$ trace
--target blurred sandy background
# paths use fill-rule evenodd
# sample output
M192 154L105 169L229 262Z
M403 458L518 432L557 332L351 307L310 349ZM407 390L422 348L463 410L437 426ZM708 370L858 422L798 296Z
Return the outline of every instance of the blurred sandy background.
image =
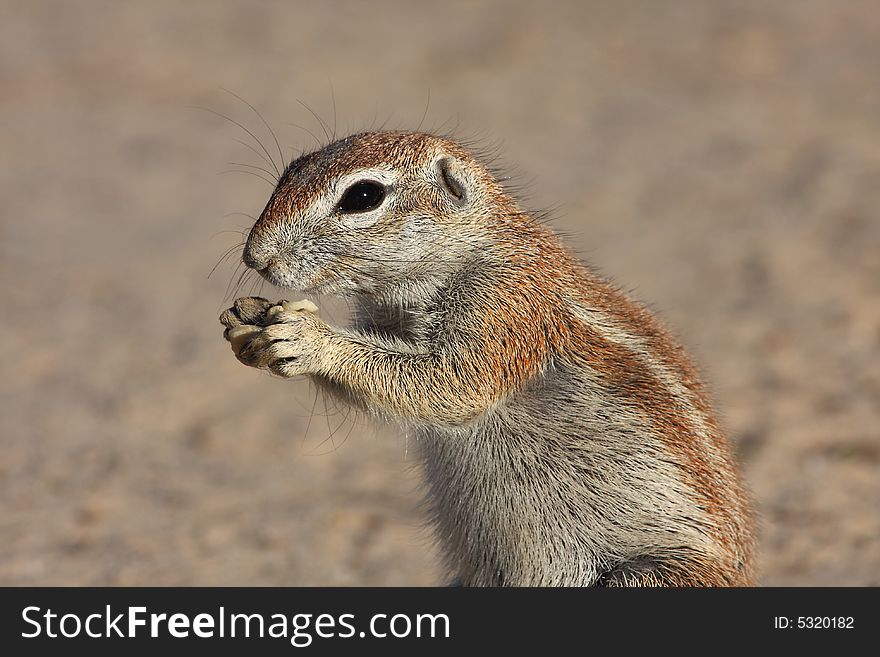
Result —
M767 585L880 585L880 12L871 1L621 2L0 2L0 316L0 584L423 585L438 582L438 566L419 510L418 475L404 435L341 424L341 414L326 419L321 399L305 436L314 398L308 384L275 379L237 364L216 323L236 259L207 274L251 220L230 213L259 214L271 188L248 174L217 175L235 161L260 165L241 130L195 105L229 115L272 144L259 119L222 88L229 88L260 109L278 133L285 155L315 143L296 123L321 136L320 127L299 100L333 123L332 82L339 134L388 120L391 127L416 127L427 107L426 124L502 141L503 159L530 181L530 206L557 206L557 222L578 252L659 311L700 361L743 461L762 516L761 569Z

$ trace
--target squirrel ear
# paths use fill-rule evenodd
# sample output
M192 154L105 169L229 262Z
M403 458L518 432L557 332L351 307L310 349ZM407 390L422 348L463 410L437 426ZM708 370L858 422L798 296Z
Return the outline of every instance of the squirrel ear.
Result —
M437 160L435 167L437 175L438 182L447 194L453 204L457 207L462 207L466 205L468 201L468 195L465 183L465 177L460 164L453 157L445 156Z

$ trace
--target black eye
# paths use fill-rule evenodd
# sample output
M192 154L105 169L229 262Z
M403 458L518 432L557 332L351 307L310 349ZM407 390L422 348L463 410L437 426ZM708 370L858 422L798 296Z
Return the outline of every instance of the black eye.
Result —
M353 184L346 190L337 206L338 211L345 214L366 212L379 206L385 198L386 191L384 186L376 182L370 181L362 181Z

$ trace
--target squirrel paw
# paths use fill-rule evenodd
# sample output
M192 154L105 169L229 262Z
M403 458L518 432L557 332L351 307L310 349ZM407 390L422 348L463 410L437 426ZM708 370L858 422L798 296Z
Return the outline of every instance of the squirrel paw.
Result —
M326 334L326 325L317 316L317 307L310 301L280 301L275 304L259 297L248 297L236 301L233 307L224 312L219 319L225 327L224 336L230 343L233 351L242 363L254 367L267 369L280 376L287 377L316 373L317 363Z
M222 313L218 321L226 327L224 334L226 338L226 333L237 326L248 325L259 325L265 316L268 309L276 305L264 298L260 297L244 297L235 300L233 306Z

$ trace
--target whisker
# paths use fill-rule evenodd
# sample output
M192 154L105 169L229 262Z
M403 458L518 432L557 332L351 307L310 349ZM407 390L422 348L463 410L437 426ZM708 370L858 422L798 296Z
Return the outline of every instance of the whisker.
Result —
M244 237L244 233L240 230L226 229L228 230L222 230L216 232L210 236L209 240L212 240L222 235L227 234L235 234L240 237Z
M381 131L385 130L387 125L391 120L394 116L394 110L392 109L386 118L380 126L379 129Z
M238 166L250 168L266 173L271 179L273 176L273 172L263 167L256 165L246 163L236 162L227 162L227 165L232 166Z
M223 90L232 95L250 108L260 119L271 135L278 149L281 163L281 169L283 170L285 163L284 156L280 144L274 131L263 116L253 105L237 94L227 89L223 88ZM279 178L281 174L277 167L274 167Z
M327 125L323 120L311 107L301 100L297 99L297 102L311 113L312 115L317 121L321 127L328 144L333 141L329 131L329 127Z
M429 87L427 91L427 98L423 114L416 128L415 132L420 132L425 121L428 113L430 104L431 96Z
M232 169L219 172L218 175L223 175L233 173L248 174L260 179L270 185L274 190L276 183L255 172L246 170Z
M328 82L330 87L331 97L333 113L333 120L332 141L336 141L337 129L337 109L336 104L335 93L333 85L332 80L328 78Z
M249 286L253 287L257 281L254 278L258 275L253 270L247 269L247 274L243 281L242 288L236 293L236 297L245 296L241 294L241 289L245 289L245 286ZM252 296L251 294L247 296Z
M277 169L277 168L272 160L269 152L260 140L256 136L253 132L237 121L217 111L207 108L199 106L188 106L191 108L206 111L228 121L237 126L254 139L269 159L270 164Z
M252 151L255 154L264 162L270 166L274 167L274 163L262 153L255 148L250 144L240 139L233 137L232 139L236 142Z
M321 148L323 145L319 138L310 130L304 126L294 123L287 124L297 128L298 128L304 131L310 135L314 140L318 148Z
M249 214L242 212L233 212L222 215L225 218L236 216L240 216L248 218L255 222L257 221L257 218Z
M378 100L374 103L374 112L373 117L368 126L369 130L371 131L375 130L375 127L378 120L379 105Z
M249 296L260 296L257 294L257 290L261 285L263 279L258 276L254 278L252 283L250 287L250 292Z
M227 284L223 299L223 303L230 299L230 293L233 288L233 282L238 274L239 276L239 271L244 265L243 261L239 261L233 271Z
M237 250L243 248L244 244L242 242L231 247L222 255L218 261L213 267L208 275L209 280L214 273L221 264L226 262Z
M247 276L250 270L246 268L239 274L234 287L232 291L232 296L229 298L233 299L238 298L238 291L243 281ZM237 272L239 268L237 266L236 271ZM245 263L241 263L242 265Z

